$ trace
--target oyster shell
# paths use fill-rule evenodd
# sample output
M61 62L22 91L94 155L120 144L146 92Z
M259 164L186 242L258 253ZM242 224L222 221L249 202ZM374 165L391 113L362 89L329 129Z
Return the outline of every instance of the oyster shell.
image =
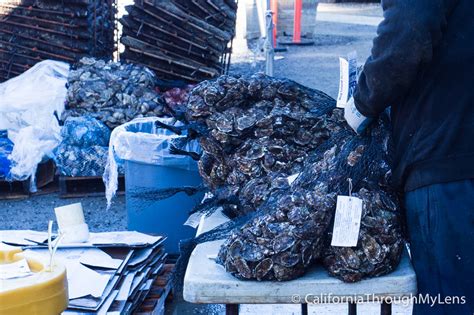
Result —
M90 58L82 58L70 72L68 80L68 87L66 103L66 109L61 117L63 121L70 117L80 117L86 113L103 122L111 129L138 117L156 116L161 117L170 115L175 113L167 106L163 98L155 89L157 82L154 74L146 68L137 65L116 63L111 61L107 62ZM178 92L173 91L173 96ZM178 107L174 103L173 108Z
M390 175L389 124L387 117L383 116L368 129L368 136L358 136L348 127L341 110L335 108L335 101L323 93L306 88L292 81L276 79L262 75L247 77L223 76L215 80L201 83L192 91L187 107L186 118L192 124L200 126L198 134L204 153L198 166L206 184L226 213L237 218L232 222L244 222L230 232L219 252L217 262L223 265L229 273L241 279L271 280L286 281L300 276L321 258L330 274L349 282L386 273L394 269L400 257L403 241L400 228L397 197L389 188ZM353 182L353 192L364 200L364 213L358 247L353 248L334 248L329 245L331 225L335 210L337 195L349 195L348 178ZM288 181L287 176L298 174L293 182Z

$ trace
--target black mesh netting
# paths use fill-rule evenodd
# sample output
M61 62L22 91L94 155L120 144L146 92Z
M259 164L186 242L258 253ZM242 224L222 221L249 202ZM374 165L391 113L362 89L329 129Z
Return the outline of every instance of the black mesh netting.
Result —
M289 280L300 276L315 262L320 261L332 275L349 282L387 273L394 269L399 261L403 245L401 230L398 197L390 188L390 138L388 117L384 115L369 128L364 136L357 136L344 121L342 110L335 108L335 101L321 92L309 89L289 80L276 79L260 75L248 77L223 76L216 80L203 82L193 90L188 105L187 119L200 140L203 152L199 164L200 172L214 197L197 207L197 211L209 213L221 206L233 220L182 244L181 267L196 244L218 239L225 239L216 261L223 265L228 272L241 279L273 280ZM337 195L349 195L348 178L352 184L352 193L363 200L363 215L357 247L331 247L330 240ZM287 180L290 175L297 178L293 181Z

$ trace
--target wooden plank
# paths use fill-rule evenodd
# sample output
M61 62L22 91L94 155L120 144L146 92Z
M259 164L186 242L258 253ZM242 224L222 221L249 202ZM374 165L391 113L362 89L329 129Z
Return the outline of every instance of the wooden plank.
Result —
M165 303L172 295L172 281L175 265L173 264L165 264L165 265L161 273L154 282L150 292L138 309L134 314L141 315L160 315L164 314L165 308Z
M67 198L90 197L97 197L105 195L105 186L103 182L102 177L75 177L59 176L59 194L60 198ZM117 194L122 196L125 192L125 180L124 176L119 176L118 181L118 189Z
M0 200L18 200L25 199L31 196L30 189L30 179L20 181L10 181L0 180ZM54 181L55 171L54 161L50 160L39 164L36 173L35 177L36 183L37 188L41 188L46 186Z

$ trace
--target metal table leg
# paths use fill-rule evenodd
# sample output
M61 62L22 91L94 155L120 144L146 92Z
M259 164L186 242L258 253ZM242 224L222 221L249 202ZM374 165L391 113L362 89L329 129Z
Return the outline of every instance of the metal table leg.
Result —
M301 304L301 314L304 315L308 315L308 304Z
M392 313L392 303L382 302L381 307L381 315L391 315Z
M348 314L351 315L357 315L357 304L353 302L349 302L348 305Z
M239 304L227 304L225 305L226 309L226 315L238 315L239 313Z

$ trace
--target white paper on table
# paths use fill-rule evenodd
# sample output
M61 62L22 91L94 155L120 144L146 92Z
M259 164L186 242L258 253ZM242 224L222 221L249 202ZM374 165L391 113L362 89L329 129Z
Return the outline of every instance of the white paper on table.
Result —
M118 232L113 232L91 233L89 242L96 244L123 244L132 246L135 245L149 245L153 244L157 242L161 239L161 236L154 236L141 233L134 231L122 231Z
M24 246L32 245L36 245L35 241L36 242L40 243L45 241L48 237L47 232L43 232L28 230L2 230L0 233L0 242L9 243Z
M119 292L119 290L115 290L111 292L111 293L104 302L102 306L99 309L97 313L97 315L103 315L110 314L107 312L117 296Z
M56 253L55 258L68 261L76 261L89 266L94 267L98 267L112 269L118 269L122 262L122 260L118 259L114 259L109 255L103 251L97 248L72 248L74 249L66 248L67 249L58 248ZM45 249L34 249L29 251L40 254L44 256L49 258L49 252Z
M148 247L139 250L135 250L133 255L128 264L129 265L133 267L143 262L151 256L154 250L154 248L150 248Z
M160 236L154 236L134 231L120 231L118 232L111 232L89 233L89 238L88 242L82 243L72 243L62 244L60 243L58 248L94 248L100 245L106 245L115 246L119 245L128 246L145 246L154 244L163 238Z
M137 276L135 276L134 280L133 280L131 288L131 292L134 292L140 284L145 277L145 276L147 272L148 271L144 271ZM149 270L149 269L150 268L146 269Z
M84 266L78 262L76 263L70 263L67 267L67 275L68 283L69 299L74 299L86 296L91 295L96 298L100 298L102 295L111 277L110 275L105 274L101 274L91 269Z
M112 259L109 255L98 249L94 248L84 248L80 249L57 249L54 260L64 264L67 270L67 274L69 293L69 299L73 299L90 295L97 297L101 297L107 284L110 280L111 276L106 274L101 274L81 264L81 258L82 258L88 255L96 255L104 258L105 259ZM46 249L25 250L25 256L30 256L49 264L49 251Z
M15 262L6 264L0 264L0 279L4 280L18 278L26 277L32 275L32 273L29 267L28 263L26 259L22 259Z
M129 297L132 285L134 279L136 274L135 272L130 272L132 273L127 274L124 280L123 281L118 294L116 298L116 300L121 301L126 301Z
M124 260L119 259L115 259L103 251L99 249L89 248L84 251L84 255L80 257L80 262L85 265L94 267L98 267L110 269L118 269Z

